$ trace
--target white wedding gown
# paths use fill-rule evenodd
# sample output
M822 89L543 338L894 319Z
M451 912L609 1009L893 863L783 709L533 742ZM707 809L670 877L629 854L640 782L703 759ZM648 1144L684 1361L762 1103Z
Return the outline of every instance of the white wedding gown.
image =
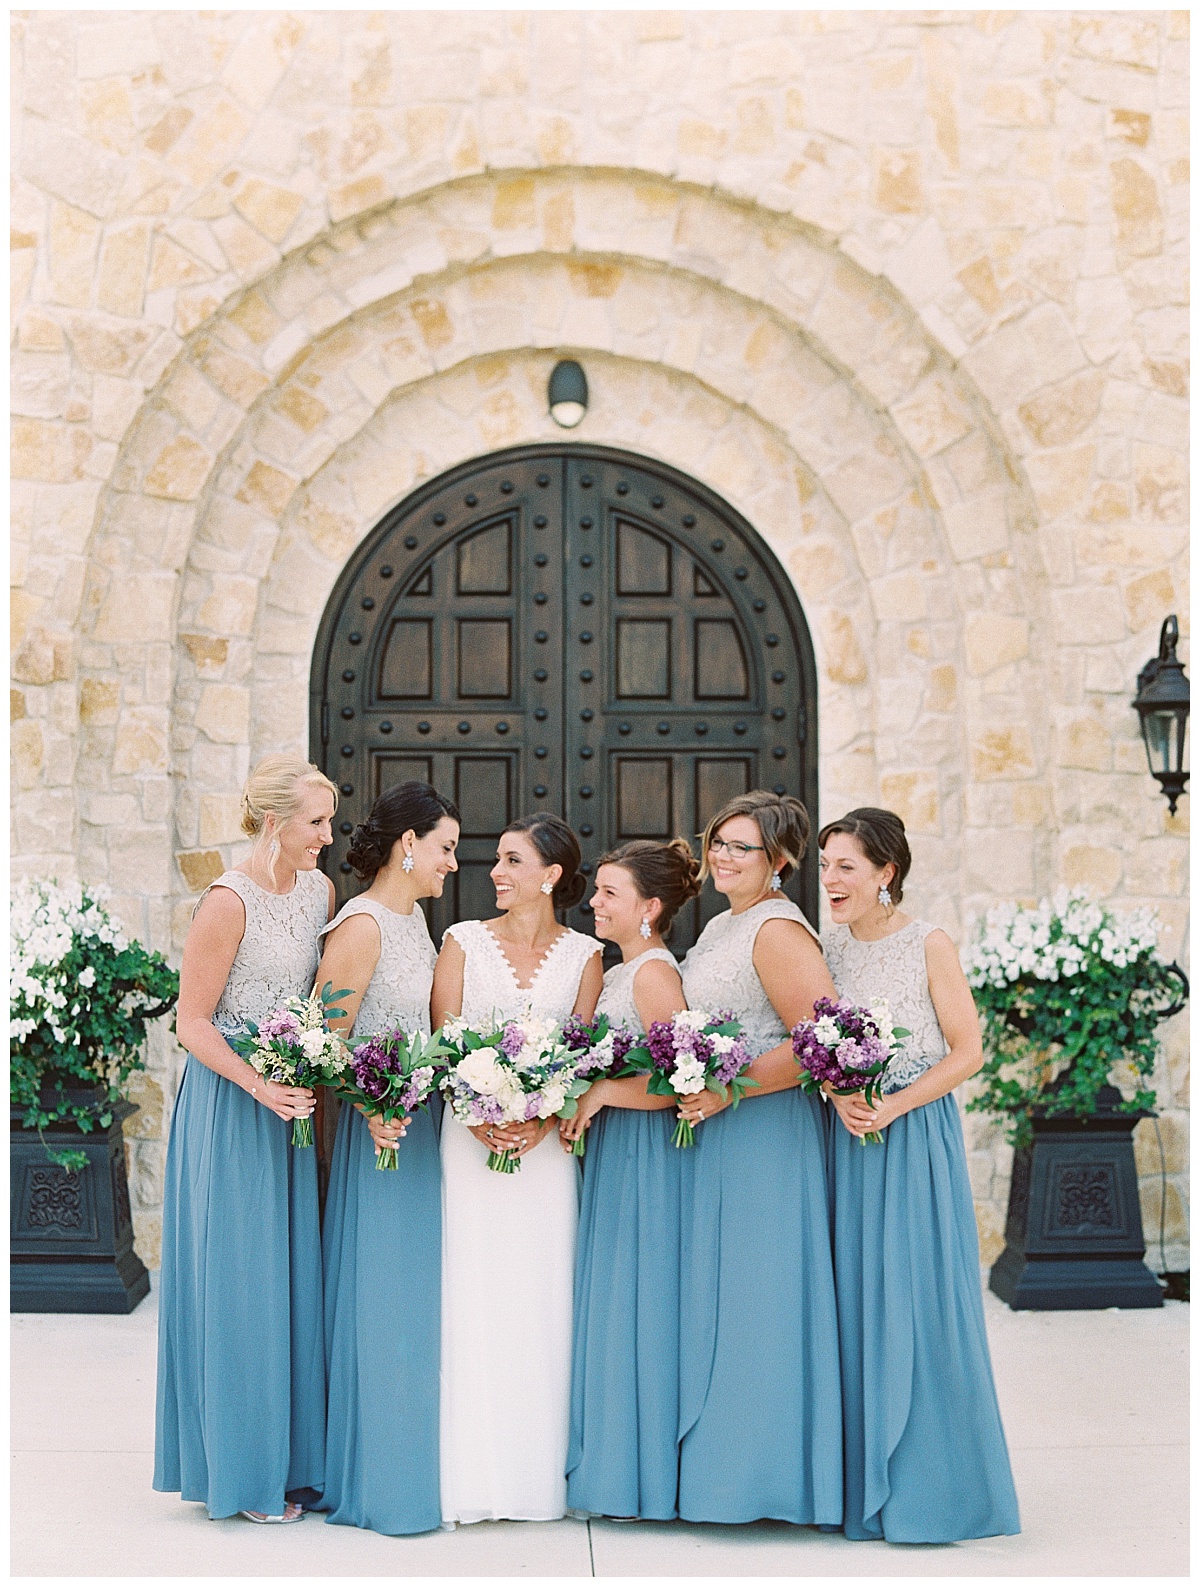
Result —
M578 1161L563 1151L553 1131L508 1175L487 1169L487 1149L445 1109L442 1124L443 1226L440 1471L443 1522L472 1522L490 1519L554 1520L565 1515L571 1357L573 1284L579 1189ZM600 943L570 930L552 944L528 988L521 988L496 938L482 922L472 920L448 928L465 953L462 1017L472 1023L525 1014L563 1021L574 1007L583 970Z

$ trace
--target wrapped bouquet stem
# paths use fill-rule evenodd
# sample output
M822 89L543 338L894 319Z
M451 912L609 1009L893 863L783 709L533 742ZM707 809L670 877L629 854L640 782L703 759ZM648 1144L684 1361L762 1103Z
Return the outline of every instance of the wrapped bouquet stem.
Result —
M335 1006L340 998L350 995L351 989L332 990L329 982L319 992L315 991L308 997L291 999L258 1022L246 1020L244 1030L227 1037L230 1047L247 1061L256 1072L270 1082L299 1087L326 1085L337 1088L349 1064L349 1050L341 1035L329 1029L328 1020L345 1016L345 1010ZM311 1117L293 1119L292 1145L304 1148L313 1146Z

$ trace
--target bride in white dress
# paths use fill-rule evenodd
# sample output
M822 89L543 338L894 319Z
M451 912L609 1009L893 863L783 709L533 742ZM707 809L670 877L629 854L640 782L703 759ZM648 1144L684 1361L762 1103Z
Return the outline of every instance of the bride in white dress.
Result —
M445 1109L442 1128L443 1228L440 1465L443 1523L504 1519L553 1520L565 1515L575 1248L578 1217L578 1162L558 1146L557 1119L467 1129ZM472 1023L527 1013L562 1022L573 1012L590 1019L602 988L601 943L558 925L554 910L573 907L585 892L577 838L557 815L526 816L501 836L493 871L499 919L459 922L447 931L433 980L433 1026L460 1014ZM522 1157L519 1171L507 1176L485 1167L489 1151L507 1148Z

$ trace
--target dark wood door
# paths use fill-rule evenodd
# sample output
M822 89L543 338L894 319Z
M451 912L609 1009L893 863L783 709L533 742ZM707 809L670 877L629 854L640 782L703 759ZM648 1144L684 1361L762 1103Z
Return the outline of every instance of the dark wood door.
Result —
M458 874L430 912L435 938L452 920L490 915L495 905L489 875L499 834L514 816L541 808L561 812L580 835L589 875L603 850L630 837L696 836L725 798L758 785L798 794L816 824L815 668L807 628L790 582L749 524L706 488L653 461L603 448L567 444L494 454L441 476L392 511L354 554L331 599L319 632L312 675L312 754L343 790L328 867L343 899L358 889L345 858L351 832L382 788L406 778L424 778L454 798L463 815ZM677 924L672 946L684 951L719 902L709 891ZM816 920L815 855L788 889ZM591 915L581 906L568 923L589 931Z

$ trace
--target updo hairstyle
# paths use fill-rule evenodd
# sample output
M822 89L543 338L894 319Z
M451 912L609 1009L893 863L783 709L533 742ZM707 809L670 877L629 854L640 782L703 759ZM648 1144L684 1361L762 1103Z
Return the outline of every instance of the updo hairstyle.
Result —
M708 823L702 836L701 879L709 875L708 855L711 841L727 821L738 816L748 817L757 824L771 869L778 870L784 878L801 863L809 842L811 826L807 810L800 800L790 795L780 795L759 788L735 797L726 803Z
M335 812L338 801L337 786L314 764L295 756L279 754L265 757L253 767L243 787L241 799L241 828L248 836L256 839L263 834L267 814L274 814L281 825L299 809L301 787L307 785L323 787L329 790L333 797Z
M370 883L388 862L395 844L410 829L419 840L431 832L445 816L460 823L460 814L455 804L428 784L420 781L409 781L387 788L375 801L366 819L355 828L346 857L360 880Z
M903 894L903 884L911 866L911 854L902 819L891 811L873 807L860 807L822 828L817 839L822 850L830 836L841 833L853 837L870 862L879 869L891 863L895 868L894 878L887 884L893 904L900 904Z
M580 903L587 889L587 880L580 870L582 855L577 837L567 823L556 814L545 812L519 818L505 827L505 833L518 833L527 835L544 866L560 865L562 872L551 896L555 910L569 910Z
M663 906L654 927L665 940L669 938L674 918L680 909L701 892L700 865L686 839L678 837L667 843L644 840L632 840L603 855L596 866L617 865L629 873L640 897L646 900L658 898Z

